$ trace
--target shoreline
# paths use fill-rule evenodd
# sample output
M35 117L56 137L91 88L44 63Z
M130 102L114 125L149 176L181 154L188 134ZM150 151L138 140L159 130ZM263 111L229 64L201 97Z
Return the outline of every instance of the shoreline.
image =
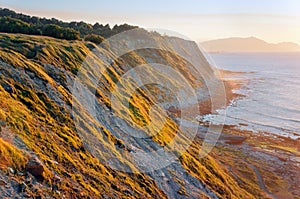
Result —
M238 126L225 125L219 140L214 150L209 154L218 160L221 165L231 169L230 173L238 180L247 181L247 178L255 181L259 188L268 195L275 196L269 198L293 198L296 196L300 197L300 180L298 176L300 176L300 144L299 140L295 140L281 136L275 135L269 132L259 133L255 133L251 131L244 130L240 130ZM242 163L249 170L244 170L240 168ZM263 180L258 180L260 178Z
M294 139L267 132L256 132L248 130L242 130L241 127L247 124L231 125L225 124L219 139L214 149L210 154L213 157L234 177L239 184L249 191L251 191L251 187L255 187L254 191L260 191L262 197L269 198L283 198L287 199L296 197L300 197L300 179L298 179L300 175L300 139ZM246 97L233 91L240 89L242 85L248 84L246 81L240 80L226 79L226 77L240 74L244 72L234 72L221 70L221 77L224 83L226 94L226 105L228 106L234 100L240 97ZM200 104L201 110L205 110L204 114L211 114L209 102L204 102ZM200 122L202 126L208 127L208 123L204 122ZM200 132L198 139L203 140L203 136ZM197 141L202 145L202 142Z
M229 80L227 76L233 76L243 74L245 74L245 72L237 72L225 70L218 70L220 74L220 77L223 82L225 91L226 99L226 107L217 107L217 109L224 108L225 108L230 105L232 101L236 99L241 97L245 97L246 96L241 94L234 92L242 87L240 86L247 85L248 81L239 79L232 79L231 77ZM209 114L213 114L211 113L217 110L211 110L211 103L210 99L209 99L199 103L199 108L202 116Z

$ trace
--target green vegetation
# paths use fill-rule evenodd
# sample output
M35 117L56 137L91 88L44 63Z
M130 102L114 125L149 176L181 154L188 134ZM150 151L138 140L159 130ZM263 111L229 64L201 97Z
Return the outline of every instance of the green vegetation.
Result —
M49 36L61 39L72 40L76 40L80 38L80 33L77 31L71 28L64 28L54 24L50 24L42 26L38 26L30 24L19 19L17 19L9 17L0 17L0 21L1 25L0 30L1 32L12 33L20 33L25 34L40 35Z
M61 21L54 18L50 19L42 18L20 14L5 8L0 8L0 32L13 33L18 33L36 35L40 35L49 36L61 39L72 40L77 40L84 37L88 41L93 42L97 44L101 43L102 37L108 37L115 34L132 29L137 27L126 24L116 25L112 28L108 25L104 25L97 23L93 25L83 22L69 22L71 23Z
M80 33L77 31L73 29L69 28L63 28L57 25L53 24L48 24L50 25L45 25L44 29L43 27L43 32L42 34L46 36L52 36L52 37L64 39L69 40L76 40L80 38Z
M99 44L104 41L104 38L101 36L93 34L88 34L90 35L86 35L84 39L85 41L89 41L94 43L98 45Z
M28 34L32 33L32 29L29 24L21 20L8 17L1 17L0 20L0 25L1 23L0 30L1 32L16 33L21 33Z

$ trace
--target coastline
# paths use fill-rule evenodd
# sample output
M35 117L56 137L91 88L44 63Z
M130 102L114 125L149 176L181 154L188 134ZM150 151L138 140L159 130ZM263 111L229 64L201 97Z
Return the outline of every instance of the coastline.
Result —
M241 185L249 188L255 186L257 191L259 190L268 198L291 198L300 197L300 180L298 176L300 176L300 144L298 140L275 135L269 132L263 132L255 133L251 131L240 130L238 126L233 126L225 125L219 140L216 146L210 155L218 160L220 164L226 168L236 179Z
M220 74L220 78L222 79L224 85L226 98L226 106L229 106L234 99L241 97L246 97L243 95L235 92L235 91L240 89L242 85L246 85L248 81L239 79L228 78L229 76L231 77L237 75L244 74L244 72L237 72L225 70L218 70ZM212 110L211 106L211 102L210 99L209 99L199 103L199 106L201 114L201 115L205 115L210 114L216 110Z
M209 154L213 157L231 174L242 187L249 191L259 192L261 198L291 198L300 197L300 180L298 176L300 176L300 139L294 139L273 134L270 132L255 132L240 129L244 124L238 125L224 125L222 133L214 150ZM226 71L220 70L226 91L226 101L227 107L234 100L239 97L246 97L242 95L234 92L239 89L243 85L248 83L246 81L227 78L229 76L241 74L238 72ZM201 113L206 114L210 114L210 101L200 103ZM197 141L201 146L204 135L200 133ZM208 123L200 122L203 127L208 127Z

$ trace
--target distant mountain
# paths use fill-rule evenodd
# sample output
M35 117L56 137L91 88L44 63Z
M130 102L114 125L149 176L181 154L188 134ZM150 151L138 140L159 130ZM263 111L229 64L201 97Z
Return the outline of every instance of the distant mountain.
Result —
M210 52L291 52L300 51L300 45L290 42L285 42L274 44L276 43L269 43L263 40L254 37L242 38L236 37L232 37L230 38L226 38L222 39L212 40L200 43L200 47L204 49L205 51Z

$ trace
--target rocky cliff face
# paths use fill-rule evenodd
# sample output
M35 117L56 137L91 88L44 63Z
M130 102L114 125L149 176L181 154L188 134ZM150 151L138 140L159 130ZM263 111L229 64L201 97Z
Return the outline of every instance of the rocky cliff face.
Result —
M186 90L183 111L177 111L181 101L169 90L154 83L166 78L165 84L176 84L177 93L181 93L185 90L180 87L179 83L162 72L158 73L150 68L145 75L137 66L153 63L160 64L159 72L164 64L179 72L189 86L195 91L197 100L206 100L211 95L217 95L221 92L218 88L210 93L207 92L207 81L217 85L217 80L205 59L194 43L176 38L157 36L144 31L140 37L133 40L121 40L115 36L109 43L111 45L95 46L94 44L80 41L67 41L44 37L38 37L13 34L0 34L0 112L1 132L0 141L1 149L0 192L3 197L23 197L84 198L200 198L249 198L254 197L236 183L233 178L211 157L199 158L197 149L201 143L188 143L188 151L176 149L170 144L176 135L181 132L177 120L190 107L196 105ZM135 68L140 76L136 79L154 81L140 87L138 82L127 79L120 81L130 71ZM160 157L162 149L181 158L170 159L171 163L164 165L158 165L162 162L152 157ZM189 137L184 134L177 139L178 143L190 142ZM158 109L151 110L153 104L162 104ZM144 156L150 151L156 151L152 156ZM112 103L112 92L116 101ZM149 79L149 74L156 78ZM132 36L127 34L123 39ZM116 88L120 88L119 92L115 92ZM215 102L220 106L223 102ZM184 119L189 119L188 113Z

